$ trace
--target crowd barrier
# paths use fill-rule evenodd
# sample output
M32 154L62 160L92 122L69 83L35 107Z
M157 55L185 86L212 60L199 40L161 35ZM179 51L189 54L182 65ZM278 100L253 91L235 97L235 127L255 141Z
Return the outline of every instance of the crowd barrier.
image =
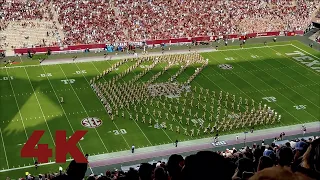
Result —
M275 32L271 32L253 33L237 35L237 34L228 35L220 36L205 36L201 37L183 38L172 39L152 40L145 40L146 45L150 46L164 44L176 44L196 42L207 42L214 41L218 39L237 39L242 40L246 39L259 37L276 36L288 36L303 35L305 31L279 31ZM106 44L86 44L84 45L76 45L61 47L56 46L54 47L44 47L24 48L14 49L14 53L17 55L27 54L28 52L35 53L46 53L50 50L52 54L63 53L72 53L81 52L87 49L91 51L99 51L103 50L106 46ZM122 43L111 43L114 45L126 45L130 44L135 45L142 45L144 42L126 42Z

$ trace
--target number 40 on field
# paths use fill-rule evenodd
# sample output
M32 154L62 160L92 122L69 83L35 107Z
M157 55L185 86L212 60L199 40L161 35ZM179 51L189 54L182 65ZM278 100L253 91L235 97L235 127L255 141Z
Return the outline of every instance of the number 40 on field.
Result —
M56 163L65 163L66 161L66 156L69 152L72 157L77 163L86 163L88 162L83 153L78 149L77 144L84 136L87 132L88 131L83 130L79 130L74 133L67 141L66 136L66 131L56 131L55 144L56 144L55 149L55 159ZM39 141L43 135L45 131L34 131L28 140L22 148L20 153L22 158L37 158L39 163L46 163L48 162L50 157L52 157L52 149L49 148L48 144L38 144Z

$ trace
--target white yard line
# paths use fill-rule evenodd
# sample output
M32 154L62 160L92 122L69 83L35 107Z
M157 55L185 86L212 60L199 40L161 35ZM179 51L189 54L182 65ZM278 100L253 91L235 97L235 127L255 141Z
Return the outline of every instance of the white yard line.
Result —
M249 85L255 89L260 93L265 96L267 96L263 93L262 92L262 91L253 86L247 81L241 77L237 75L239 77L249 84ZM294 118L301 123L304 123L301 121L290 113L289 111L285 110L282 106L278 105L278 107L279 107L289 114ZM260 78L249 72L252 75L260 79L260 81L267 85L268 86L272 89L274 89L274 88L265 82ZM295 103L291 101L288 97L284 96L283 94L276 90L275 90L278 94L282 96L293 103L294 105ZM243 60L244 58L237 53L236 52L237 56L238 56L242 58ZM248 71L240 65L241 68L244 69L245 73L246 72ZM223 54L225 56L222 52L221 54ZM252 63L249 61L248 61L248 62ZM315 119L317 119L316 117Z
M43 117L45 121L45 123L47 127L49 132L54 145L55 146L56 146L55 143L55 141L52 134L48 124L47 121L47 120L44 113L38 98L34 88L31 81L27 71L25 67L24 69L26 74L32 89L35 96L41 112Z
M69 84L76 96L81 105L87 116L88 118L89 116L89 115L87 111L81 101L73 87L72 84L69 83ZM102 144L106 150L108 152L109 152L101 137L98 132L97 129L94 128L99 138L102 143ZM60 65L58 65L63 73L66 79L68 79L68 78L63 70Z
M4 152L7 165L8 170L10 168L9 165L7 157L6 150L5 146L2 132L1 127L0 129L0 133L2 141Z
M75 132L67 115L67 114L64 109L61 103L59 103L64 115L65 115L66 118L72 131L73 131L73 133ZM47 79L57 99L57 101L59 101L59 97L58 97L54 88L48 76L46 76ZM79 141L79 146L82 152L85 153L80 143ZM43 66L42 67L42 68L45 74L47 74ZM91 172L93 173L93 171L91 167L89 166Z
M26 137L26 140L28 140L28 136L27 134L25 125L23 119L20 109L17 99L15 95L15 92L11 82L11 80L12 79L8 78L13 94L13 96L15 100L17 107L20 118L23 126ZM9 78L9 74L7 68L6 71L7 75ZM34 157L33 156L33 161L35 161Z
M124 137L122 133L120 133L120 134L126 143L129 149L130 148L131 148L127 141ZM95 94L97 98L100 102L105 111L106 113L107 111L100 100L99 99L99 98L96 93L93 94ZM93 62L90 63L94 66L98 73L100 73L100 72L94 64ZM116 127L118 131L120 131L118 127L114 121L112 121L115 126ZM106 78L105 80L104 76L101 77L106 81ZM89 85L90 87L90 82Z
M289 87L285 84L280 81L275 77L269 73L264 71L264 72L278 81L278 82L287 87L287 89L291 88ZM284 95L274 88L272 87L268 84L264 82L266 84L276 91L284 97L290 101L294 104L294 103L291 99ZM290 89L294 92L299 95L304 99L308 101L312 104L319 108L319 106L315 104L301 95L293 89ZM260 69L262 68L260 68L250 61L246 61L248 62L256 67L256 68ZM315 117L307 111L304 111L307 113L316 119L318 118ZM236 54L243 59L246 59L244 58L239 54L237 53L234 54ZM302 84L296 81L298 84L302 85ZM270 64L265 62L267 64L270 66L271 66ZM240 65L245 71L246 69L244 68ZM253 54L249 52L252 56ZM249 73L253 74L250 72L249 72ZM281 70L280 72L282 73ZM287 76L286 73L285 75ZM258 76L257 77L260 79ZM290 78L292 79L291 76ZM279 71L278 69L277 71Z
M244 79L240 76L236 74L235 75L237 76L248 84L255 89L256 89L256 91L265 96L266 96L262 91L251 85L251 83L250 83ZM279 105L277 106L279 107L289 114L294 118L298 120L300 122L296 117L291 114ZM239 89L236 85L231 82L226 78L224 79L226 79L232 84L238 88ZM213 59L214 59L210 54L208 55ZM241 90L241 91L249 97L251 96L249 96ZM265 82L260 79L260 82L261 80L264 84ZM216 60L220 63L221 63L218 59ZM282 125L284 124L280 121L280 122ZM221 54L223 54L225 56L222 52ZM210 80L209 77L208 79Z
M317 59L318 60L320 60L320 58L302 49L292 44L290 45L298 49L311 56ZM272 47L272 46L271 45L271 47Z
M300 85L304 85L302 84L285 73L284 73L278 69L275 69L279 72L280 72L294 81L298 84ZM299 93L292 89L292 91L293 91L298 94L306 100L310 102L312 104L319 108L319 105L317 105L312 102L308 99L303 96ZM282 62L275 59L271 57L271 59L275 60L285 66L286 65L282 63ZM308 90L315 94L316 95L317 95L319 94L313 91L308 88ZM289 86L285 84L278 80L279 82L287 87ZM274 66L270 65L267 61L263 61L267 64L272 67ZM265 72L269 75L273 77L274 78L276 78L267 72L263 70ZM307 77L303 76L301 73L294 71L297 73L306 78ZM262 51L258 50L258 51L263 52L261 53L268 55ZM313 81L309 79L311 81L315 83L317 83ZM261 69L260 67L259 69Z
M317 75L319 75L319 73L316 73L313 69L309 68L301 63L297 62L298 61L293 60L293 58L287 55L286 54L286 53L283 54L277 51L270 47L268 48L276 52L281 54L281 56L283 56L287 59L294 62L295 64L300 65L296 67L303 67L303 68L308 70L313 73ZM314 82L314 81L310 79L306 76L305 76L302 74L298 72L296 73L298 73L302 76L308 79L309 79L309 80ZM289 67L291 69L295 67L293 66L286 66Z
M101 106L102 105L106 112L107 112L107 111L102 104L96 93L94 93L99 101L100 101ZM82 75L84 79L85 79L88 84L89 87L91 87L89 82L83 74ZM131 148L123 136L121 132L120 135L122 136L126 143L129 148ZM77 66L78 70L81 70L77 64L75 63L73 63ZM118 130L119 130L118 126L113 122L115 126L117 129Z
M239 90L248 97L250 98L250 96L249 96L243 91L230 81L226 78L224 76L220 75L221 76L228 81ZM202 71L199 73L205 75L203 76L205 77L212 83L218 87L219 88L221 89L219 90L223 90L220 86L214 83L214 81L213 81L204 74L202 72ZM196 81L191 81L193 82L197 84L199 85L197 86L204 88ZM183 73L188 76L188 74L186 74L183 70L182 74ZM167 72L170 76L171 74ZM264 123L263 126L265 126ZM209 137L211 136L210 134ZM282 125L282 122L281 123Z
M199 87L203 87L197 82L195 81L191 81L193 82L197 84L198 84ZM174 75L170 74L167 70L166 73L168 73L171 77ZM179 123L178 123L181 128L182 126L183 130L185 128ZM183 71L181 74L180 72L180 76L182 73L186 74L188 77L188 74L187 74ZM215 84L216 86L222 90L219 86ZM172 115L172 114L169 110L168 112ZM192 64L189 64L191 65L187 67L191 67ZM160 66L163 68L164 68L161 64ZM161 76L160 74L159 78ZM209 113L211 114L210 111Z
M135 120L133 120L134 122L142 133L149 143L149 144L153 146L153 145L149 139L140 127ZM119 74L117 73L119 72L115 71L117 75ZM111 66L109 62L107 61L110 66ZM123 81L124 81L122 78L120 79ZM125 64L128 66L126 62ZM129 112L128 109L127 112Z
M161 129L164 133L169 139L171 142L174 142L170 137L165 131L165 129L164 131L162 127ZM151 116L155 119L157 118L155 117L150 113L150 117ZM137 74L133 71L130 72L132 72L136 75ZM142 106L144 106L146 108L144 104L142 102ZM128 68L130 67L126 64ZM148 71L151 72L151 71L152 70ZM169 113L171 114L170 111ZM139 125L138 127L140 128ZM137 124L137 123L136 122L136 124Z

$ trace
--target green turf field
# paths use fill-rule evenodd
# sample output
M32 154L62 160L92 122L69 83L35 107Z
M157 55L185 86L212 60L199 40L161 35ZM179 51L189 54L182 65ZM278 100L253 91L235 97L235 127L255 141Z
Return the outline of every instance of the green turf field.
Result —
M177 139L182 140L212 136L207 134L193 137L162 129L142 123L129 120L127 116L123 120L120 116L112 122L105 109L90 86L89 81L103 71L109 68L118 61L108 61L39 66L19 66L0 69L0 163L0 170L23 167L34 163L33 159L20 158L20 151L23 145L34 130L42 130L46 131L40 142L46 144L53 148L55 131L60 130L66 130L69 137L75 130L89 130L79 145L79 149L91 155L100 154L130 149L133 143L137 148L169 143ZM191 84L191 89L197 86L196 98L201 87L217 93L221 91L230 93L229 99L233 95L249 99L249 104L253 98L257 102L261 101L274 109L282 115L281 122L271 125L260 125L255 128L263 128L315 121L320 121L320 63L320 53L297 42L279 44L265 47L252 45L243 49L232 47L209 53L201 53L202 57L209 60L209 65L203 69ZM185 82L201 64L192 64L176 77L178 82ZM153 83L166 82L180 69L180 65L173 65ZM102 120L102 125L97 128L86 128L80 122L87 117L95 117ZM159 63L149 72L137 81L144 83L169 64L165 63ZM108 81L136 63L129 61L107 75L101 81ZM147 64L151 66L152 62L145 62L121 79L122 83L128 82L142 71ZM0 179L8 175L16 177L16 171L0 172ZM298 51L306 55L302 58L298 55L285 54ZM232 69L223 69L218 66L225 63ZM64 97L64 104L59 103L60 97ZM174 126L189 127L173 122ZM134 112L131 107L127 112ZM230 133L235 131L226 131L225 133ZM236 131L245 130L240 128Z

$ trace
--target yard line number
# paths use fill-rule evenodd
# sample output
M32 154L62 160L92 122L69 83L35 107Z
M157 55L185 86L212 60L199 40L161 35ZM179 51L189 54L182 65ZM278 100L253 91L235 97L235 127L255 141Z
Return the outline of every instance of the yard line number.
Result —
M117 130L113 130L114 135L127 134L127 131L124 129L121 129Z
M81 71L76 71L75 74L86 74L87 73L86 70L79 70Z
M44 74L40 74L40 77L52 77L52 74L50 73L46 73Z
M1 78L0 79L1 80L10 80L8 79L13 80L14 79L13 76L5 76Z
M292 107L296 108L296 110L302 110L306 109L306 106L308 105L296 105Z
M232 57L226 57L225 60L230 61L236 60Z
M265 97L261 98L269 102L276 102L276 98L274 97Z
M65 84L73 84L75 81L75 79L64 79L66 80L61 80L61 82L63 82Z
M251 57L255 59L260 57L257 55L251 55Z

